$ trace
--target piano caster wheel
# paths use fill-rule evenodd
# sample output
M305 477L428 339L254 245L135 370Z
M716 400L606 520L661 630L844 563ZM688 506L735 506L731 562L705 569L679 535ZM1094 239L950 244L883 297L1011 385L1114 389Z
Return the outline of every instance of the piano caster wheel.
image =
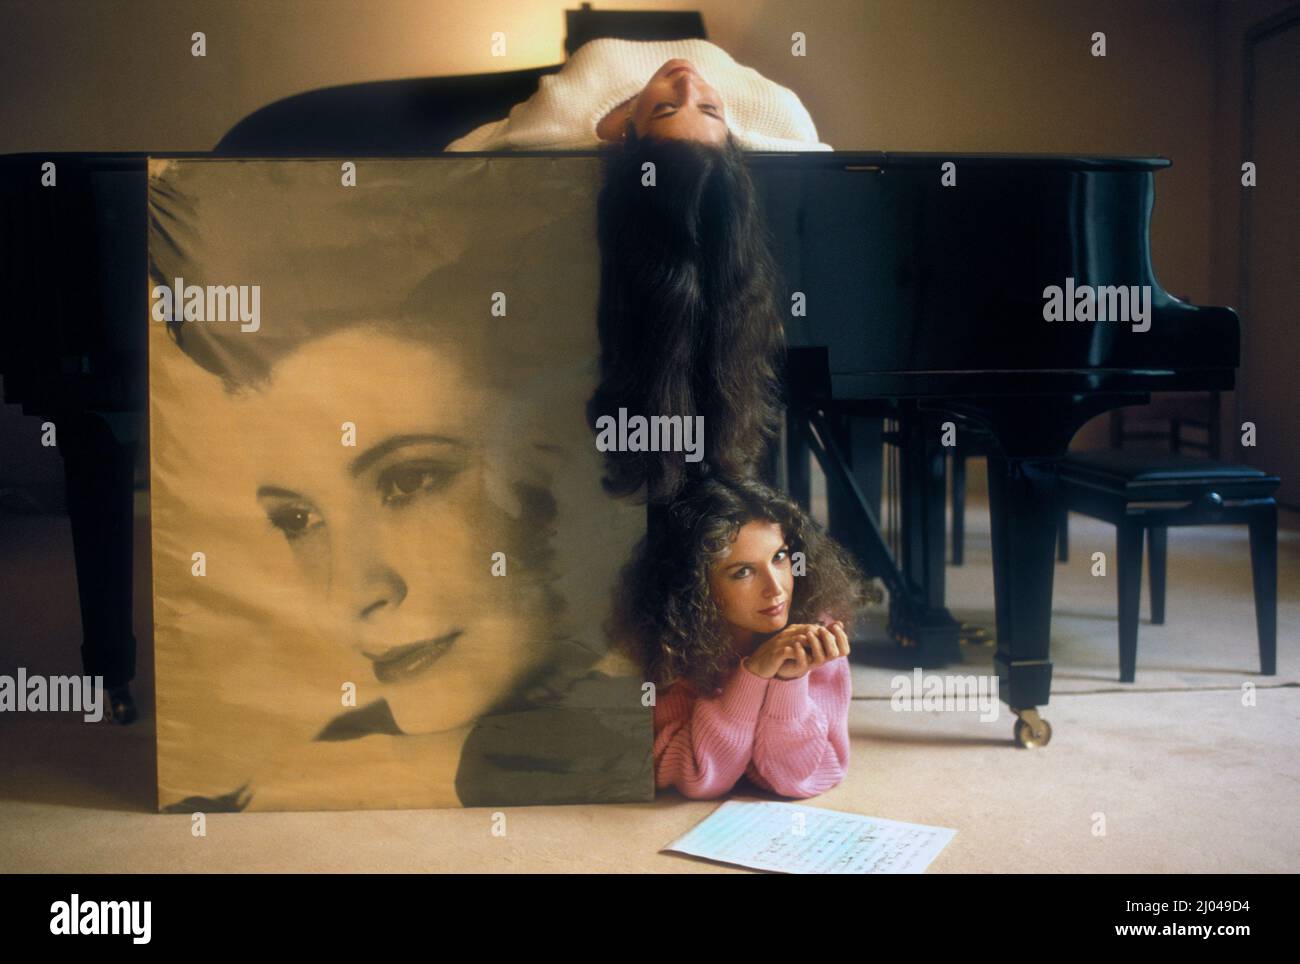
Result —
M1039 716L1036 709L1032 708L1018 711L1018 718L1015 723L1014 731L1016 744L1023 748L1036 748L1046 746L1050 741L1052 731L1050 724Z
M983 627L975 624L962 623L959 630L959 643L963 645L977 645L982 646L993 645L994 641L989 635L987 630Z

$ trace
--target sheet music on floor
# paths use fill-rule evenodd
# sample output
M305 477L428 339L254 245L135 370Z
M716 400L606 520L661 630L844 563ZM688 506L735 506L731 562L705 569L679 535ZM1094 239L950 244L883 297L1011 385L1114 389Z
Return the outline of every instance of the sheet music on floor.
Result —
M740 866L785 873L922 873L955 835L957 830L901 822L838 811L774 801L727 801L691 830L662 849Z

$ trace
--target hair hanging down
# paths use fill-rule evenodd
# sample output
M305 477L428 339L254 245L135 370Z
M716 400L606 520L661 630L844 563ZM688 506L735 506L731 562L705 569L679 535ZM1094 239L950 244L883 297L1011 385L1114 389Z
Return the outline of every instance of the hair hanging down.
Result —
M769 441L778 434L781 405L779 374L784 347L784 334L776 295L777 275L753 184L741 148L730 132L722 148L688 140L640 139L629 122L626 145L609 150L597 209L601 270L598 316L601 382L588 403L588 419L594 431L597 419L626 407L629 415L704 416L704 457L716 475L753 476ZM683 486L689 473L682 452L606 452L604 487L611 495L629 495L645 483L650 502L668 501ZM654 162L656 186L642 186L644 162Z
M712 478L688 484L676 501L662 509L622 573L615 619L615 636L657 686L666 686L685 678L699 694L713 694L738 661L710 588L709 569L725 556L742 525L755 520L779 523L790 553L803 553L804 575L795 575L789 623L815 623L826 613L850 626L866 605L882 601L880 589L866 580L849 554L796 504L758 480Z

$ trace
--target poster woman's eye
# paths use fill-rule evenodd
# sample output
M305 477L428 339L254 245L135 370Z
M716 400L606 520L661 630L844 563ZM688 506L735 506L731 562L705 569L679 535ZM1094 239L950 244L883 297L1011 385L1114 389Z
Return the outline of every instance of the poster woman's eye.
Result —
M308 532L324 524L319 514L308 506L298 505L289 505L268 513L269 522L282 532L290 542L301 538Z
M385 505L402 505L423 494L439 492L448 487L459 473L461 467L433 461L412 461L395 465L381 472L378 478L378 487Z

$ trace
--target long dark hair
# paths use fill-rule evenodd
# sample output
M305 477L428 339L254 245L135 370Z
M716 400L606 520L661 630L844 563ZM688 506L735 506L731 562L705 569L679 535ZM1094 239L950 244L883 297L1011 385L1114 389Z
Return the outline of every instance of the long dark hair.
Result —
M847 552L796 504L758 480L710 478L690 482L674 502L653 513L647 533L623 571L613 629L622 648L644 668L646 679L665 687L683 678L699 693L712 694L739 661L708 583L711 566L723 559L741 527L751 521L776 522L791 553L803 553L804 574L796 575L789 613L789 623L816 623L825 615L843 620L848 628L868 603L882 600L880 590L867 581Z
M705 431L704 458L717 473L740 477L753 475L769 441L778 433L781 408L779 373L785 345L777 294L777 274L753 184L739 144L730 132L721 148L694 141L639 138L629 122L625 142L606 153L603 187L598 200L598 238L602 260L597 327L600 339L600 384L587 404L588 418L594 431L597 419L626 407L629 415L703 415ZM688 476L681 453L606 452L604 485L611 495L629 495L645 483L649 501L666 501L678 492ZM642 186L644 163L653 162L656 186Z

